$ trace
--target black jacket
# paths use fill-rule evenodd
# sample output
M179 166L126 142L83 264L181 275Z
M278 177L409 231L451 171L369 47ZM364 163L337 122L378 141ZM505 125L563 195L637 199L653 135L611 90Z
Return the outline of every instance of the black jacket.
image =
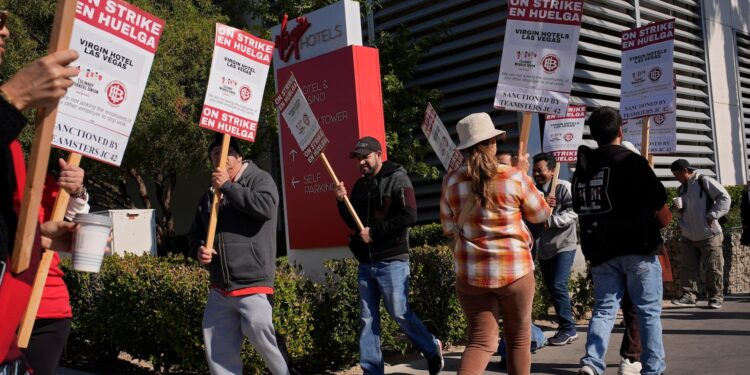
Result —
M386 160L377 175L371 177L367 176L358 179L351 190L350 200L364 226L370 228L370 235L373 240L371 244L366 244L361 241L357 233L350 236L349 247L359 262L368 263L401 256L408 257L408 233L407 228L416 221L417 213L414 191L405 169L398 164ZM343 202L338 202L338 206L341 217L350 228L358 232L354 219L350 215Z
M581 244L584 255L594 266L623 255L655 255L659 253L663 242L655 220L655 212L663 206L667 199L666 190L654 173L645 158L618 145L606 145L593 150L586 146L580 146L578 150L578 158L572 184L574 210L579 216L581 231Z
M278 196L277 188L271 176L250 161L245 161L247 167L234 182L227 182L219 189L224 196L219 205L216 233L214 243L214 249L218 254L213 256L209 268L211 284L229 291L246 287L261 286L273 287L275 273L276 239ZM195 257L199 248L205 242L207 231L213 192L209 190L202 196L189 233L189 245L192 253Z

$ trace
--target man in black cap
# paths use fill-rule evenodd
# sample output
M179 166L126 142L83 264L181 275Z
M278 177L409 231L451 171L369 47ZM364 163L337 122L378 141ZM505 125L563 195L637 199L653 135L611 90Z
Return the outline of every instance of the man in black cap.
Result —
M715 179L698 173L686 159L678 159L671 164L671 172L681 184L678 190L679 200L674 211L679 223L681 232L680 245L682 254L680 276L682 295L679 299L672 300L672 304L679 306L695 306L698 293L698 283L701 265L705 272L705 285L708 296L708 308L721 309L723 298L723 261L722 246L723 236L719 220L728 213L731 203L731 199L726 189Z
M427 358L429 374L438 374L443 367L442 344L427 329L411 309L408 302L409 276L409 253L407 228L416 221L416 203L414 191L405 169L396 163L382 160L382 149L379 141L372 137L364 137L358 141L349 156L357 160L362 177L354 184L350 198L352 204L365 228L361 232L343 202L347 192L342 181L335 187L340 215L349 227L357 233L350 236L349 247L359 262L358 281L360 301L360 364L365 374L380 375L384 374L384 364L380 344L380 320L379 309L381 296L388 312L415 346Z
M219 165L223 134L218 134L207 150L214 167L211 189L202 196L189 233L189 248L200 262L208 267L211 286L203 317L202 327L206 356L211 374L242 374L241 348L244 335L262 357L270 372L275 375L289 375L293 370L277 341L272 321L272 298L274 290L277 214L279 198L277 188L271 176L249 160L244 160L237 141L231 138L226 166ZM222 195L218 208L215 242L208 247L204 243L206 238L213 194L218 190Z

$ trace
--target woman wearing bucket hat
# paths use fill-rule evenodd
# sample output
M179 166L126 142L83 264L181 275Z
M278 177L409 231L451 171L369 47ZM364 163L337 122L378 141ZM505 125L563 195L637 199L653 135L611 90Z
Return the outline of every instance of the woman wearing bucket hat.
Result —
M531 235L522 222L522 217L533 223L543 223L551 213L551 209L526 172L528 168L528 155L520 156L519 168L498 164L496 158L496 138L505 132L496 129L487 113L474 113L459 121L457 127L460 143L457 148L465 152L466 164L445 176L442 187L440 204L442 225L446 235L453 237L457 295L467 320L469 341L462 358L458 374L482 374L497 347L499 311L503 311L503 328L507 343L509 374L529 374L531 365L530 344L531 309L535 286L533 262L530 251Z

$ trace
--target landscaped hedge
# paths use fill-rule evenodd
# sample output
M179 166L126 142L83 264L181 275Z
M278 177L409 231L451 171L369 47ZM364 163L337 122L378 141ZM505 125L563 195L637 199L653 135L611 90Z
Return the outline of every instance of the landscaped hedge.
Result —
M148 360L161 372L206 372L201 331L201 321L208 289L207 273L196 261L179 257L159 257L114 256L106 259L99 274L73 272L64 264L74 312L73 326L66 363L109 362L121 352L126 352L134 358ZM358 360L359 315L356 262L352 260L329 262L330 272L325 283L315 284L302 277L299 271L280 258L277 267L274 320L276 330L286 338L288 349L296 365L306 373L319 373L352 365ZM454 278L451 253L446 246L412 248L411 304L428 328L447 344L464 339L465 323L453 290ZM383 350L414 350L392 320L381 307ZM243 352L247 373L264 373L265 368L257 354L247 345Z
M193 260L180 257L113 257L106 258L99 274L73 272L63 263L74 313L73 327L65 360L68 365L87 363L105 363L114 359L122 351L135 358L150 361L159 372L202 373L207 372L201 333L201 321L208 289L207 271ZM290 355L304 373L321 373L354 365L358 359L359 315L356 260L329 261L327 281L321 284L311 283L283 259L279 259L277 266L274 319L276 330L285 337ZM465 321L454 292L453 256L446 245L413 248L411 254L411 306L429 329L448 345L465 339ZM381 306L383 350L388 351L413 351L409 343ZM242 351L247 373L260 374L266 370L258 355L247 345ZM535 316L545 315L549 305L545 296L535 300ZM541 282L537 281L537 294L541 296Z

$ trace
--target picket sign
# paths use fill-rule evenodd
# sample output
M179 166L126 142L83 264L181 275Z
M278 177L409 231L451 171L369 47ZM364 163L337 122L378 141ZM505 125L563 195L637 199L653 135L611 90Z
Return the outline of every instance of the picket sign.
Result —
M35 277L28 306L22 318L17 335L17 345L21 348L27 348L41 300L43 291L54 255L54 249L45 249L44 253ZM70 197L67 191L63 189L59 189L50 220L53 221L63 221L65 216ZM82 156L80 153L70 153L67 160L67 164L71 166L79 166Z
M307 159L309 164L313 164L317 159L321 159L330 177L337 186L340 182L323 151L329 142L321 128L293 73L274 97L274 104L289 127L300 149ZM349 199L345 194L344 199L345 206L361 232L364 227ZM295 131L294 129L300 127Z
M12 258L11 272L20 273L26 270L29 266L38 223L38 219L41 200L51 149L53 131L57 114L57 104L51 107L38 109L35 121L36 129L34 134L27 172L27 180L21 205ZM52 53L68 49L75 16L76 0L58 0L51 35L49 52Z

